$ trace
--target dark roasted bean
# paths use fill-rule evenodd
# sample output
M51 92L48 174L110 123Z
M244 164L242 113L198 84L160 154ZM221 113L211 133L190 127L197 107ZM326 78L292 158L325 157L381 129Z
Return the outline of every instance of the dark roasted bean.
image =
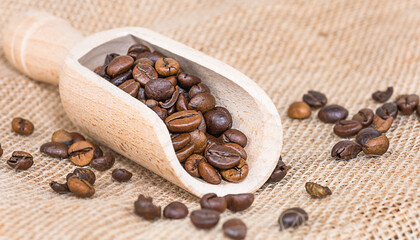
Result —
M139 59L141 58L145 58L149 59L155 63L161 58L165 57L164 55L156 51L152 52L144 52L137 55L138 60Z
M308 93L303 95L303 101L313 108L320 108L326 105L327 101L327 97L322 93L317 91L308 91Z
M247 163L242 157L238 165L230 169L222 170L220 170L220 173L223 178L224 179L230 182L234 182L236 183L240 182L246 178L248 174L249 170L249 168Z
M205 159L203 156L196 154L192 154L191 156L186 159L184 166L185 169L191 176L196 177L200 177L200 172L199 174L198 166L200 161L205 161Z
M85 140L84 136L76 132L70 132L70 134L72 138L72 143L77 143L75 142L83 141Z
M337 122L333 129L335 134L341 137L349 137L355 135L363 128L361 123L357 121L353 120L341 120Z
M363 128L367 127L371 125L374 117L374 114L372 110L368 108L362 108L358 113L353 116L352 120L353 120L357 121L361 123Z
M57 182L54 181L49 184L52 189L56 192L61 194L65 193L69 193L70 191L66 183L65 184L61 184Z
M357 157L357 156L362 150L362 149L361 145L352 141L344 140L345 141L341 141L334 145L334 146L331 152L331 156L337 158L348 160Z
M273 172L270 177L267 181L267 183L278 182L280 181L286 176L287 172L287 168L284 162L283 163L281 156Z
M223 228L224 234L228 237L232 239L236 239L240 240L241 239L245 239L247 231L247 227L245 223L241 220L237 218L234 218L227 221L223 224Z
M280 230L283 230L289 228L295 228L299 226L303 223L308 220L308 215L303 209L299 208L289 208L281 213L280 218L279 216L278 222L280 226Z
M201 131L197 129L189 133L191 138L191 142L194 146L194 153L203 153L207 145L207 138L205 134Z
M130 79L132 79L132 71L131 69L127 71L118 75L113 78L112 78L110 82L114 85L119 86L125 82Z
M170 77L166 77L165 80L169 81L174 87L177 86L177 78L174 76L168 76ZM179 88L178 91L179 93Z
M76 168L73 172L68 174L66 178L68 180L72 176L76 176L81 179L83 179L90 183L92 185L94 184L96 180L96 176L93 171L87 168Z
M211 93L211 92L207 85L203 83L199 83L191 87L188 94L190 98L192 98L198 94L201 93Z
M134 204L136 214L147 220L153 220L161 217L161 208L162 207L153 205L153 201L151 197L146 197L140 194L137 200Z
M220 213L216 211L208 209L203 209L201 210L196 210L191 213L190 218L194 226L201 229L208 229L212 228L218 224L220 217Z
M151 65L147 64L138 64L134 67L132 75L135 80L139 82L142 86L145 86L149 81L158 79L158 75L154 68Z
M287 113L290 118L297 119L305 119L310 117L312 111L310 107L307 103L303 102L294 102L289 106L288 111Z
M166 109L174 107L178 99L180 94L179 92L179 88L180 87L176 86L174 91L170 99L169 99L164 102L159 102L160 106Z
M201 83L201 79L195 76L187 74L184 72L180 72L177 77L178 79L178 83L180 86L181 87L185 89L189 89L193 86L199 83Z
M372 94L372 98L376 101L382 103L387 102L385 101L389 100L393 93L393 87L389 87L385 90L387 91L376 91L376 92Z
M230 129L226 131L222 135L224 142L228 143L230 142L238 144L243 147L245 147L247 144L247 136L240 131L235 129Z
M184 94L180 94L176 103L176 110L179 111L184 111L188 110L188 100L185 96Z
M146 46L143 44L138 43L130 46L127 52L127 54L135 59L137 59L137 56L141 53L146 52L150 52L150 49Z
M198 128L202 120L202 118L197 111L192 110L188 110L186 111L176 112L165 119L165 123L170 132L190 132Z
M200 201L200 205L202 209L209 209L217 211L221 213L225 211L227 207L227 203L225 198L223 197L219 197L214 193L209 193L204 195L203 195Z
M403 115L409 115L413 113L416 109L416 108L419 104L419 96L415 94L410 94L412 95L402 95L397 97L396 101L395 101L399 109Z
M209 164L213 165L212 166L223 170L232 168L236 166L240 163L241 157L237 152L228 147L221 145L213 145L206 150L205 155L206 158Z
M205 113L204 116L205 121L207 128L207 132L215 136L219 136L220 135L224 132L232 127L232 119L231 115L227 109L222 107L215 107L215 108Z
M366 142L374 138L381 136L381 133L375 129L373 128L365 128L358 133L356 137L356 142L363 146Z
M221 180L221 176L219 172L215 169L208 163L205 161L200 161L198 165L199 173L202 178L207 182L213 184L220 184Z
M242 194L229 194L225 196L225 198L227 202L227 208L232 211L235 212L243 211L251 206L254 200L254 195L250 193L244 193Z
M40 151L43 153L45 153L53 157L64 158L68 157L68 148L65 144L58 142L50 142L42 145L41 144Z
M26 152L20 151L14 151L12 154L11 158L7 161L7 164L11 167L17 170L26 170L30 168L33 164L33 156L30 154Z
M166 206L163 211L163 215L165 218L172 219L182 219L186 217L187 217L188 213L189 212L187 207L183 203L179 202L172 202Z
M386 103L380 107L376 109L376 115L384 119L386 119L390 117L396 118L398 114L398 108L396 104L394 103Z
M140 83L134 80L135 79L131 79L126 81L117 87L129 94L133 97L135 97L139 94L138 93L140 87Z
M247 159L247 154L245 150L239 145L235 143L230 143L232 142L223 144L223 146L227 147L233 150L238 153L241 157L242 158L245 160Z
M72 175L67 181L67 185L70 191L79 197L84 198L90 197L94 195L95 191L94 187L87 181L76 176L76 175Z
M340 120L346 119L348 115L348 111L343 107L335 104L331 105L329 105L322 107L318 113L318 117L322 122L329 123L335 123Z
M132 177L133 174L127 170L123 169L114 169L112 172L112 178L119 182L125 182L129 181Z
M12 130L16 133L20 135L29 135L33 133L34 129L34 125L29 120L21 118L14 118L12 121Z
M145 86L145 92L147 97L153 99L157 101L163 101L170 98L174 92L175 90L174 86L168 81L163 79L158 79L154 80L150 80Z
M158 107L160 106L156 106L151 108L159 117L160 118L163 120L165 120L168 116L168 111L164 108Z
M91 167L99 171L104 171L110 169L111 169L115 162L115 159L113 155L107 155L93 159L91 163L90 164Z
M209 93L199 93L192 97L189 103L188 104L188 109L191 110L196 110L201 112L204 113L214 108L216 104L216 101L213 95Z
M114 77L129 70L133 64L134 63L134 59L132 57L128 56L119 56L114 58L113 58L109 64L108 65L107 70L107 74L111 76L112 77Z
M191 141L191 137L189 133L174 133L176 134L172 134L171 138L173 147L175 151L179 150L186 146Z
M187 158L193 154L194 150L194 145L192 143L188 143L186 146L181 149L177 151L176 150L176 155L179 161L180 162L184 162Z

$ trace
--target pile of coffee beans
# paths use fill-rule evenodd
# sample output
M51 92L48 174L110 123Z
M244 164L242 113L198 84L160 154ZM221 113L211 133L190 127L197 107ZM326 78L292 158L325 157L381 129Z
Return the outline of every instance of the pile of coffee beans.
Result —
M216 105L216 100L208 86L204 84L198 76L191 75L184 72L177 60L167 57L156 51L152 52L148 47L142 44L135 44L129 47L126 56L113 53L106 55L104 63L93 71L148 106L162 119L168 128L176 155L179 161L188 173L194 177L201 178L212 184L220 184L223 179L230 182L236 183L241 181L247 177L248 173L247 155L244 149L247 144L247 137L240 130L232 129L232 116L226 108ZM84 149L89 146L84 144L78 149Z

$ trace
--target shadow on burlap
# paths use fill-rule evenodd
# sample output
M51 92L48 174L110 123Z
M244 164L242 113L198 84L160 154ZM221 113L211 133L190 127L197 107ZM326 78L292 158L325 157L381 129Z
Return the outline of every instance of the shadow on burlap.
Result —
M0 4L0 28L13 14L31 9L43 9L68 20L85 35L112 28L126 26L139 26L152 29L231 65L255 80L271 97L280 112L284 128L283 160L292 167L285 179L278 183L264 185L257 193L253 207L242 213L224 212L219 225L210 231L196 230L187 219L175 221L163 220L146 222L133 213L133 203L140 192L153 197L158 205L164 206L174 200L183 202L192 210L200 208L196 198L186 192L127 159L118 155L115 167L122 167L136 173L129 183L120 184L111 180L110 171L97 174L96 193L94 199L78 199L73 196L54 194L48 184L51 180L64 181L65 175L75 167L66 160L58 160L41 155L38 148L58 129L76 130L62 109L57 87L32 81L11 67L0 49L0 142L5 150L0 165L0 239L223 239L222 222L233 217L242 218L249 227L248 239L327 239L371 239L420 239L420 121L415 115L399 116L387 134L391 143L389 151L381 157L368 157L363 154L350 161L336 161L330 157L330 149L340 139L332 133L332 125L324 124L316 119L316 112L307 120L299 121L286 118L287 106L302 96L309 88L327 93L330 103L340 104L348 108L351 116L363 107L376 108L380 105L370 99L371 92L394 85L395 94L410 93L420 94L420 5L418 1L384 1L380 0L340 1L166 1L154 0L146 1L2 0ZM297 206L304 208L309 214L309 221L298 229L280 232L277 223L278 216L284 209ZM34 154L35 164L29 171L15 172L4 163L14 150L24 150ZM34 134L28 137L17 136L10 131L11 118L18 116L31 119L36 127ZM312 200L303 188L306 181L314 181L330 187L334 195L322 200Z

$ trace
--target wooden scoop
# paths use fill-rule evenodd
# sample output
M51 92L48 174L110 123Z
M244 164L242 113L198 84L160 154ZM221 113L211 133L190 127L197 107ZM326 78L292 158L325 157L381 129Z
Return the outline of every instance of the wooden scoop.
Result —
M29 12L13 21L5 28L3 41L6 57L17 69L36 80L59 85L61 100L64 108L72 122L92 138L197 196L212 192L221 195L236 193L254 192L266 182L277 164L282 149L282 135L281 122L275 106L263 90L254 82L238 71L223 63L189 47L147 29L135 27L119 28L97 33L85 38L66 21L43 12ZM144 104L93 72L94 67L102 65L106 54L113 53L126 54L128 47L135 43L141 43L179 61L184 71L200 77L204 83L208 85L215 97L219 106L224 106L231 112L233 119L233 128L241 130L248 136L248 144L246 150L248 154L249 174L245 180L239 183L231 183L224 181L218 185L213 185L189 175L183 168L176 157L168 130L162 120Z

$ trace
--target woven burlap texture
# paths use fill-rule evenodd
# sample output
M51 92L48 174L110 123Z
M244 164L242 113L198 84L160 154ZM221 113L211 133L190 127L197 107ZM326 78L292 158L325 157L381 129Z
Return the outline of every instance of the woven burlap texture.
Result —
M420 121L415 115L398 117L387 134L391 144L387 153L379 157L369 157L363 154L351 161L336 161L329 156L333 145L340 140L332 131L332 125L321 123L314 112L309 120L290 120L285 113L289 104L300 99L307 90L314 89L324 92L332 103L340 104L348 108L351 116L364 106L374 109L380 106L369 97L374 91L394 86L394 96L405 93L420 93L420 2L415 0L386 1L382 0L251 1L209 1L119 0L115 1L93 0L88 1L70 0L1 0L0 5L0 30L13 15L27 10L42 9L68 20L85 35L117 27L130 26L146 27L201 51L236 68L258 83L273 100L282 118L284 135L283 160L293 168L280 183L266 184L258 191L252 208L241 213L224 212L218 226L208 231L195 229L188 219L173 221L163 219L153 222L145 221L133 213L133 203L140 193L153 197L156 204L164 206L173 201L182 201L190 210L199 209L198 199L140 166L118 155L115 167L126 168L135 174L129 183L112 182L110 171L97 172L96 195L91 199L79 199L73 196L56 194L48 187L51 180L64 181L66 174L75 168L69 161L49 158L39 152L40 145L50 139L52 133L57 129L77 130L69 120L61 105L57 87L33 81L15 70L5 59L3 50L0 50L0 142L5 151L0 161L0 239L223 239L222 223L230 218L239 217L248 225L248 239L420 239ZM309 213L309 221L295 230L280 231L276 220L281 212L289 207L302 207ZM9 168L5 162L14 150L23 150L34 154L35 165L27 171L17 172ZM31 136L25 137L12 133L10 125L12 118L20 116L30 119L37 128ZM330 187L333 196L321 200L311 199L303 187L306 181L313 181Z

